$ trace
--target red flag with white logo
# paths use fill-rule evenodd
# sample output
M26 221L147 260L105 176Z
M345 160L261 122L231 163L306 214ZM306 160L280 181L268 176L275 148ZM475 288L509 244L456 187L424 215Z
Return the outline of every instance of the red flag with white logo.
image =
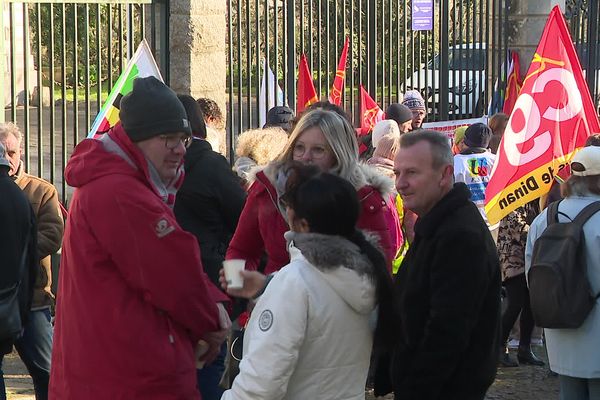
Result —
M305 54L302 53L299 64L299 73L297 85L297 100L296 109L298 115L306 108L319 100L318 99L311 74L309 70L307 60Z
M342 93L344 86L345 76L345 72L348 52L349 40L347 36L345 42L339 61L338 66L329 98L329 102L339 106L341 103Z
M377 103L373 100L369 94L362 85L360 85L361 105L360 111L361 117L361 130L362 134L366 134L371 131L375 124L383 119L383 112Z
M516 102L499 148L491 179L486 190L486 212L490 223L494 224L518 207L538 198L548 192L554 179L567 166L577 149L583 146L588 136L600 131L600 126L585 78L564 18L557 5L551 12L533 59Z

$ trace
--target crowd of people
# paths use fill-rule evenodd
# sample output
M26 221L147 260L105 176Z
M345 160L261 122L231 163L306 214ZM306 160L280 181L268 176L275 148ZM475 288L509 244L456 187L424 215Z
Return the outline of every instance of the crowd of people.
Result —
M76 190L65 211L52 184L24 172L22 134L13 123L0 124L0 215L3 227L0 239L5 261L0 284L0 355L16 349L33 379L36 399L364 399L366 386L378 397L393 393L395 399L483 399L500 366L545 365L531 347L535 323L530 304L527 277L535 244L545 228L547 199L536 200L512 212L498 224L489 224L484 210L485 192L509 116L497 113L488 122L458 128L450 141L445 134L422 128L428 109L418 90L406 92L401 103L390 104L383 119L368 132L356 130L345 110L326 101L313 104L297 117L289 107L278 106L268 111L266 125L239 135L233 168L224 156L223 117L214 100L177 94L154 77L135 79L132 90L120 100L120 122L96 138L78 143L64 170L65 181ZM600 399L600 310L596 306L579 329L545 329L550 369L559 375L562 399ZM573 218L587 205L600 200L600 137L596 134L572 160L572 175L561 188L560 221ZM600 214L595 214L584 227L587 275L592 292L600 292ZM242 287L232 287L222 268L224 260L243 260ZM51 291L50 255L62 249L57 298ZM520 329L516 361L506 347L516 324ZM0 399L5 398L4 381L0 378Z

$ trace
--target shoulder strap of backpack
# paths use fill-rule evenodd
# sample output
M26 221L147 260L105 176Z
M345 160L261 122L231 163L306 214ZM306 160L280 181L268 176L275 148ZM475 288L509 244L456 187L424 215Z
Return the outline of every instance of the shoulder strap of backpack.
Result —
M591 204L590 204L583 209L576 217L573 221L579 228L583 227L583 226L590 217L600 210L600 201L597 201Z
M547 215L547 226L549 226L553 224L558 222L558 207L561 200L559 200L552 203L548 206Z

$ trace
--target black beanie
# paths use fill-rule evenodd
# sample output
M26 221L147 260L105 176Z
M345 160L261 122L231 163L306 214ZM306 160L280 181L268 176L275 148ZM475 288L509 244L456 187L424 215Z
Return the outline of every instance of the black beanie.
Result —
M412 111L406 106L402 104L398 103L393 103L388 106L385 113L386 119L390 119L395 121L399 126L407 122L412 120Z
M482 123L476 123L469 126L466 130L464 136L463 142L466 146L471 147L487 148L489 144L490 140L492 136L492 131L486 124Z
M132 91L123 97L120 102L120 111L119 115L122 127L133 142L142 141L161 134L183 132L191 135L191 129L184 107L173 90L152 76L144 78L135 78Z

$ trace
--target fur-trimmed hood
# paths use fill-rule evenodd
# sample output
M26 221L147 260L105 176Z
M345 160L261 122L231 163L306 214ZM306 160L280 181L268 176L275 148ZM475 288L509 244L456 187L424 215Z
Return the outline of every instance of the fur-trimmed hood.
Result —
M366 255L362 253L357 245L342 237L315 233L299 233L290 231L285 233L285 237L288 243L288 249L292 263L299 261L305 261L318 270L323 278L342 299L353 309L357 312L363 314L371 312L375 307L376 303L375 294L376 290L372 264ZM373 236L366 236L371 241L377 241Z
M363 163L359 163L354 174L354 182L350 181L358 192L366 186L371 186L385 198L395 192L393 180L381 172L374 166L368 165ZM261 166L253 168L248 174L248 180L250 185L259 180L263 185L267 186L266 182L259 176L264 174L272 188L276 186L277 178L280 169L275 163L271 163L266 166Z

